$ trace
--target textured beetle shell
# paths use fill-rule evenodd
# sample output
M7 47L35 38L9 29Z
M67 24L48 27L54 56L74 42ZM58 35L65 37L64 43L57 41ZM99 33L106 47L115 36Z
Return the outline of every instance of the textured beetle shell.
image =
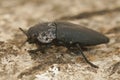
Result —
M44 23L38 24L30 28L27 33L28 33L28 35L34 34L34 33L38 34L43 31L47 31L49 28L49 26L48 25L52 23L55 23L56 25L55 24L56 28L56 40L60 41L64 41L62 42L70 44L78 43L82 46L91 46L100 44L109 42L109 39L107 37L100 33L95 31L79 25L67 22L48 22Z
M109 39L107 37L100 33L93 30L89 29L85 27L82 27L82 26L67 22L56 22L57 26L57 38L58 40L62 40L67 43L72 43L70 44L74 43L72 44L77 43L78 43L82 46L87 46L96 45L109 42Z

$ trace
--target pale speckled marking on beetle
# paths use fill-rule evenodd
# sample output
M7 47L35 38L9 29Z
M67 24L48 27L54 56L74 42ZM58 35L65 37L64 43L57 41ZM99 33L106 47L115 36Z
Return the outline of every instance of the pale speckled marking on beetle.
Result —
M40 32L37 38L40 42L44 43L48 43L52 42L52 40L56 38L56 25L52 24L54 23L50 23L47 25L51 28L47 30L49 31L46 31Z

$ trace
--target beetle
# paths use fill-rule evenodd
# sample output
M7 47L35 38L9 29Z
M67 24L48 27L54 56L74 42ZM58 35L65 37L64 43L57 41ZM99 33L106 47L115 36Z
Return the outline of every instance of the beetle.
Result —
M78 53L80 53L88 64L89 64L93 67L97 68L99 67L95 65L88 60L84 54L81 48L84 47L88 46L92 46L102 44L107 43L109 42L109 38L104 35L103 34L93 30L80 25L68 22L65 22L57 21L55 22L46 22L37 24L32 27L29 28L28 31L26 31L21 28L18 28L27 36L27 40L24 42L28 42L30 44L35 44L40 46L40 47L34 50L29 50L29 52L34 52L41 51L47 48L48 46L48 48L52 45L60 46L64 46L68 48L70 51L72 47L76 47L78 49Z

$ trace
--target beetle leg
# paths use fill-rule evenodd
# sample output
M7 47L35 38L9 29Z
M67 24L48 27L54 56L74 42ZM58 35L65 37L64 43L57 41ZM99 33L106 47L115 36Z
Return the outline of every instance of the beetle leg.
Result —
M78 47L79 51L87 63L91 65L92 67L99 68L99 67L90 62L86 57L83 52L79 44L75 45Z
M74 53L75 55L79 55L81 53L78 53L78 49L76 49L76 46L72 46L74 45L70 46L72 45L66 45L66 47L69 51Z
M45 53L45 49L46 50L51 47L52 44L46 44L48 45L43 45L45 46L40 49L41 53Z
M34 50L28 50L29 53L35 53L39 51L42 53L45 53L45 50L51 47L51 44L48 44L44 45L38 46L38 48Z

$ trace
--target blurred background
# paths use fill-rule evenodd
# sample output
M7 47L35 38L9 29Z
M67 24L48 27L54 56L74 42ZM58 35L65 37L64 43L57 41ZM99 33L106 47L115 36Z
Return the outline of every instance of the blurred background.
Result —
M19 79L24 80L98 80L98 78L100 78L99 80L120 80L120 46L120 0L66 0L0 0L0 77L1 75L0 80L15 80ZM78 24L83 25L97 31L102 33L110 38L110 42L109 44L93 47L93 50L88 51L90 52L85 52L88 57L91 61L100 67L101 68L97 69L92 68L84 62L80 56L74 56L68 55L66 49L62 48L62 51L60 51L55 48L53 52L50 50L48 50L48 54L40 55L41 57L37 55L31 56L25 49L30 49L34 48L32 47L28 44L27 44L22 48L24 49L19 49L18 46L24 42L26 38L24 34L18 29L20 27L26 30L30 28L32 26L38 23L46 22L47 21L66 21ZM65 53L65 58L60 58L61 62L56 62L57 60L56 56L59 57L58 53ZM68 62L70 63L65 63ZM60 67L60 72L59 70Z

